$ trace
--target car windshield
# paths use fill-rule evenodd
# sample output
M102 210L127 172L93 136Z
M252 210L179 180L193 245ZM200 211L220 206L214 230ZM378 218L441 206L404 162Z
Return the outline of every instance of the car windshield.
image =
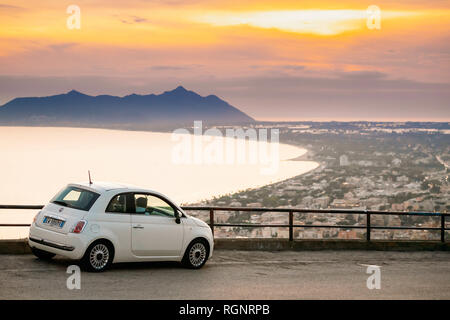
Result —
M84 189L72 186L68 186L58 193L50 202L63 206L81 210L89 211L92 206L100 195L97 193Z

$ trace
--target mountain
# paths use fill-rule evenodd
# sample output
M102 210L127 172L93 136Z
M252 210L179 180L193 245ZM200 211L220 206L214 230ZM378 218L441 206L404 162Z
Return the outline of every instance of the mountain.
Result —
M45 97L36 97L16 98L0 107L0 125L49 126L67 126L113 128L148 130L188 125L192 126L194 120L201 120L208 125L217 125L240 124L254 122L252 118L214 95L203 97L180 86L173 90L165 92L159 95L152 94L146 95L133 94L121 97L107 95L91 96L73 90L68 93Z

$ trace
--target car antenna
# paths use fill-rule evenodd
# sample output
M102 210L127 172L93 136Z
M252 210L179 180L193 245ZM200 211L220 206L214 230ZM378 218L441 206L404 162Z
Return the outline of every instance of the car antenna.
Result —
M90 186L92 183L91 176L90 171L91 170L88 170L89 182Z

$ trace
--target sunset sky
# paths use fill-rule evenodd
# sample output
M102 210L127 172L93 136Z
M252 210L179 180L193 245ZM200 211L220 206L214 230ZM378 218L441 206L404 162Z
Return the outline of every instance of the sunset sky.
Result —
M160 93L180 85L204 95L215 94L258 120L419 120L450 121L450 3L446 1L408 1L404 0L364 2L356 1L222 0L107 0L69 2L58 0L22 1L0 1L0 105L17 96L42 96L60 93L75 89L88 94L109 94L116 95ZM366 24L367 16L366 10L371 4L381 8L381 29L369 29ZM73 4L81 8L81 29L67 29L67 7Z

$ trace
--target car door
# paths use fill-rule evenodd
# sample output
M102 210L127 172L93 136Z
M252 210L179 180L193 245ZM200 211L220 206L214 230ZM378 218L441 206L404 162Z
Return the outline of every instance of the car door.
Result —
M182 222L177 223L175 215L177 209L166 200L159 196L150 194L143 194L134 193L134 211L131 216L132 248L133 254L137 256L166 257L180 257L184 231Z
M97 214L97 218L101 225L102 229L107 230L112 233L116 239L115 248L115 261L121 261L122 258L130 256L131 238L131 210L134 210L134 198L132 193L120 193L114 195L110 201L104 213L102 214Z

